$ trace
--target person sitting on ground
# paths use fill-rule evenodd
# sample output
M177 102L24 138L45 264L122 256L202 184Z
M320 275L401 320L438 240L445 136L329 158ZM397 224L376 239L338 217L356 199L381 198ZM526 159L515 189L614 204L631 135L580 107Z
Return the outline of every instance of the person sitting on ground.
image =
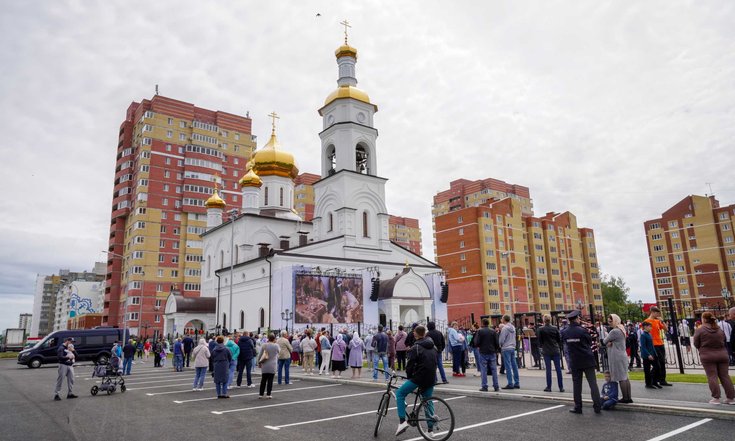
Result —
M413 330L416 339L415 343L407 353L406 375L407 379L400 388L396 389L397 413L400 421L396 432L396 436L400 435L408 429L409 425L406 419L406 404L405 397L419 387L422 392L422 397L428 398L433 395L437 359L436 350L433 340L425 337L426 329L421 324ZM432 426L429 422L429 432L432 432Z
M610 372L605 370L604 376L605 382L602 387L601 394L602 402L602 410L613 410L618 401L618 383L611 380Z

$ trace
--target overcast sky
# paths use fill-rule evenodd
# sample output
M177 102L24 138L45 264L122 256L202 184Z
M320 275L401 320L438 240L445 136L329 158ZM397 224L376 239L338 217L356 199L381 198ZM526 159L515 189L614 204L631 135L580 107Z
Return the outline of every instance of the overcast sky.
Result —
M260 148L269 136L269 111L279 112L279 137L284 147L294 153L302 171L319 173L320 119L317 110L336 85L337 70L333 52L344 37L339 22L346 17L352 24L349 42L359 50L358 84L378 106L378 174L387 178L387 205L392 214L420 218L425 256L433 258L430 209L433 195L457 178L478 179L491 177L530 187L536 213L573 211L580 225L595 229L602 272L625 278L635 299L654 300L642 223L690 194L705 194L707 181L723 204L735 203L733 176L735 127L735 2L621 1L457 2L435 1L214 1L2 1L0 16L0 155L0 329L17 325L18 313L31 312L35 275L53 273L61 269L90 270L106 249L118 129L130 102L152 97L157 83L161 94L203 107L241 114L250 111Z

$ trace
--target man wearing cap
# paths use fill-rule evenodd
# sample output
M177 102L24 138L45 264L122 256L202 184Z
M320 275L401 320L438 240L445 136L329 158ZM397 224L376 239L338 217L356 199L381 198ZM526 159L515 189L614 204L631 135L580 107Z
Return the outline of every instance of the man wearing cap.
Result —
M662 386L674 386L666 381L666 352L664 344L664 338L667 327L660 319L661 315L659 308L653 305L650 309L650 313L649 317L643 321L650 323L652 327L651 331L651 335L656 353L656 359L655 361L658 365L658 378L653 380L658 380L658 384Z
M591 348L592 339L588 331L581 326L579 320L580 312L576 310L571 312L566 316L569 321L569 327L562 332L562 338L568 349L573 382L573 394L575 406L570 411L571 413L582 414L582 379L583 375L586 377L591 391L594 412L598 414L601 412L601 403L599 389L596 381L595 370L596 361Z
M58 363L59 363L58 372L56 383L54 401L60 401L61 399L59 395L63 383L64 377L66 377L68 390L67 399L77 398L77 396L73 394L74 376L73 361L76 355L74 350L68 348L71 343L73 343L74 339L70 337L65 339L64 343L58 347L57 351Z

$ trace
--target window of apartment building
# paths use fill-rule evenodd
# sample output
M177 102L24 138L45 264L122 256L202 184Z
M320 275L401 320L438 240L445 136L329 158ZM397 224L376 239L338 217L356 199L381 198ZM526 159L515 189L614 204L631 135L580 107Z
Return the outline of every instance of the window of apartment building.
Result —
M172 244L172 248L175 249L179 249L179 242L175 241Z
M465 243L464 241L460 241L459 248L465 248Z
M182 128L186 128L187 127L187 123L184 121L180 121L179 125L181 129Z
M496 264L494 263L487 262L486 265L486 269L491 270L496 270L497 268Z
M461 253L460 256L460 260L464 261L465 259L466 261L466 257L465 253Z
M178 270L171 270L171 277L178 277Z
M545 261L545 257L543 256L537 256L536 258L537 262L542 263L546 262Z
M656 256L655 259L655 261L661 263L659 262L664 262L666 261L666 257L664 256Z
M704 283L699 282L698 284L697 282L697 287L702 288L704 287Z
M700 259L693 259L693 263L695 264L699 264L700 263Z
M179 140L184 141L186 140L186 135L184 133L180 133L179 136Z
M662 235L659 233L655 233L657 234L652 234L651 237L652 240L660 240L662 239Z
M719 215L719 219L721 220L725 220L728 219L728 215L727 212L721 212Z
M731 228L730 224L723 224L721 229L724 231L730 231L731 229Z
M147 164L142 164L140 167L140 172L146 173L149 172L150 168L151 167Z
M169 130L168 129L166 134L167 138L172 138L173 136L173 131ZM169 149L168 151L170 151ZM168 148L168 145L167 146Z
M166 242L165 240L160 240L159 243L159 248L165 248Z
M674 228L678 227L678 221L669 221L668 225L669 225L670 228Z
M679 254L677 255L675 255L675 260L678 261L682 261L683 259L683 255Z
M152 141L151 138L143 138L142 141L142 145L144 145L148 146L152 145Z
M727 243L732 243L733 241L733 237L728 235L724 237L724 242Z
M729 255L735 255L735 248L730 248L726 250L726 254Z
M179 256L172 256L171 261L173 263L178 263L179 261Z
M154 323L160 323L161 319L161 316L157 314L154 317Z
M672 232L671 234L671 238L679 238L679 233L677 232Z
M662 251L664 247L663 245L655 245L654 247L654 251Z
M669 267L667 266L663 267L657 267L655 268L655 272L658 274L665 273L669 273L670 271Z
M462 274L467 273L467 269L466 266L461 266L461 272Z
M677 266L677 272L683 272L685 271L685 267L683 266Z
M180 233L180 228L178 227L174 227L173 230L173 234L175 235L179 235Z
M486 256L489 257L494 257L494 250L486 250Z
M678 282L680 284L686 284L686 278L684 277L679 277Z
M162 198L162 205L167 206L168 206L168 198Z
M158 259L159 263L163 263L165 260L165 256L163 254L159 254Z
M464 236L464 228L459 228L458 231L458 235L462 236L463 234Z
M680 290L680 294L683 295L688 296L689 294L689 290L686 288Z
M458 216L457 219L457 223L460 224L463 222L463 216Z
M538 268L537 269L537 273L542 275L546 274L546 272L545 268L540 267Z
M651 223L649 227L650 230L661 228L660 224L658 223Z

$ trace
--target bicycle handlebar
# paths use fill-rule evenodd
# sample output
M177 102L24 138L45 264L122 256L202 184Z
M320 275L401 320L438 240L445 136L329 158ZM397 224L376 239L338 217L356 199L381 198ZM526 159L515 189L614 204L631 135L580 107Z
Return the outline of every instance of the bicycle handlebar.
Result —
M394 378L407 379L407 377L398 374L394 371L387 371L383 369L378 368L374 369L379 372L387 374Z

